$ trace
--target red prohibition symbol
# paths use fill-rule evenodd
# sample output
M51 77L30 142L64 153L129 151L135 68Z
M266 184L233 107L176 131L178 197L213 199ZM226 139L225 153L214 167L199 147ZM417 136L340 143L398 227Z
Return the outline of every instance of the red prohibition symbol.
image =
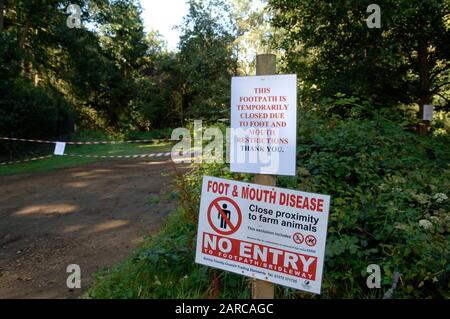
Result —
M292 237L294 242L298 244L302 244L304 240L304 236L300 233L294 233Z
M312 246L316 245L317 241L317 239L312 235L308 235L307 237L306 235L305 241L308 246Z
M218 197L212 201L208 208L207 215L210 226L219 234L226 235L230 235L236 232L239 228L241 224L242 220L242 215L241 211L239 207L235 201L227 197ZM235 214L237 218L231 217ZM236 219L235 223L231 222ZM218 225L213 221L217 221Z

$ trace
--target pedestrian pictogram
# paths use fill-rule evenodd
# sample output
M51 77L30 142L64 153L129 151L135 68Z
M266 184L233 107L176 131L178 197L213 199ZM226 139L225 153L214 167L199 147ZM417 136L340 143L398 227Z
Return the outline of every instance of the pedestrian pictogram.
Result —
M308 246L312 246L316 245L317 241L317 239L312 235L308 235L307 237L306 235L305 241Z
M229 235L234 233L238 230L242 220L242 216L241 211L239 207L235 201L227 197L220 197L213 200L209 206L208 211L208 221L211 227L218 233L224 235Z
M300 233L294 233L293 237L293 241L298 244L302 244L304 241L304 236Z
M227 208L227 204L223 203L225 204L222 204L222 208L221 212L219 209L218 214L218 219L220 219L220 228L223 229L227 229L227 225L226 220L230 220L231 215L231 211L226 209ZM222 215L222 211L224 215L225 213L225 216Z

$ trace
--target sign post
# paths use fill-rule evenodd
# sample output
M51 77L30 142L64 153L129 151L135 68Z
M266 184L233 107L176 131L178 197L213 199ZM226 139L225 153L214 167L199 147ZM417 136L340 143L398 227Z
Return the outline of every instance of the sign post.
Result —
M256 75L272 75L276 74L276 55L272 54L261 54L256 56ZM274 299L274 285L268 282L256 279L253 279L252 284L252 299ZM256 174L254 180L255 183L257 184L269 186L276 186L276 177L271 175Z

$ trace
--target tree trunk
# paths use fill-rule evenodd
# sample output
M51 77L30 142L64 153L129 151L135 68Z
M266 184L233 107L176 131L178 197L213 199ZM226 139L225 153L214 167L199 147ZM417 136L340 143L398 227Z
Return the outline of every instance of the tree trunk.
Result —
M4 0L0 0L0 33L2 33L4 28L4 10L5 6L4 4Z
M428 60L428 52L427 43L421 39L419 42L418 54L419 66L420 86L419 107L420 107L418 116L421 120L423 117L424 105L430 103L432 96L431 92L431 87L430 70Z
M180 121L181 127L184 127L184 112L186 108L187 110L187 97L183 95L182 94L182 99L180 109Z
M38 86L40 79L39 75L38 70L32 70L32 79L35 86Z
M181 97L180 114L180 122L182 127L184 127L185 121L185 114L189 107L190 102L191 98L189 94L187 93L187 89L184 84L181 89Z
M19 51L23 51L23 50L25 46L27 36L30 24L30 22L28 21L26 21L25 25L18 30L20 30L18 40L18 47Z

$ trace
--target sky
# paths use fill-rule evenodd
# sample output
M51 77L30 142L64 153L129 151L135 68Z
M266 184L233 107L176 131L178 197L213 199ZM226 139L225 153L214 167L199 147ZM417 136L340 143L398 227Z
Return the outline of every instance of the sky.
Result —
M174 30L173 27L181 24L183 17L188 13L188 6L184 0L140 0L143 11L142 16L144 23L146 32L156 29L162 34L168 45L168 49L175 50L179 40L180 33L178 30Z

